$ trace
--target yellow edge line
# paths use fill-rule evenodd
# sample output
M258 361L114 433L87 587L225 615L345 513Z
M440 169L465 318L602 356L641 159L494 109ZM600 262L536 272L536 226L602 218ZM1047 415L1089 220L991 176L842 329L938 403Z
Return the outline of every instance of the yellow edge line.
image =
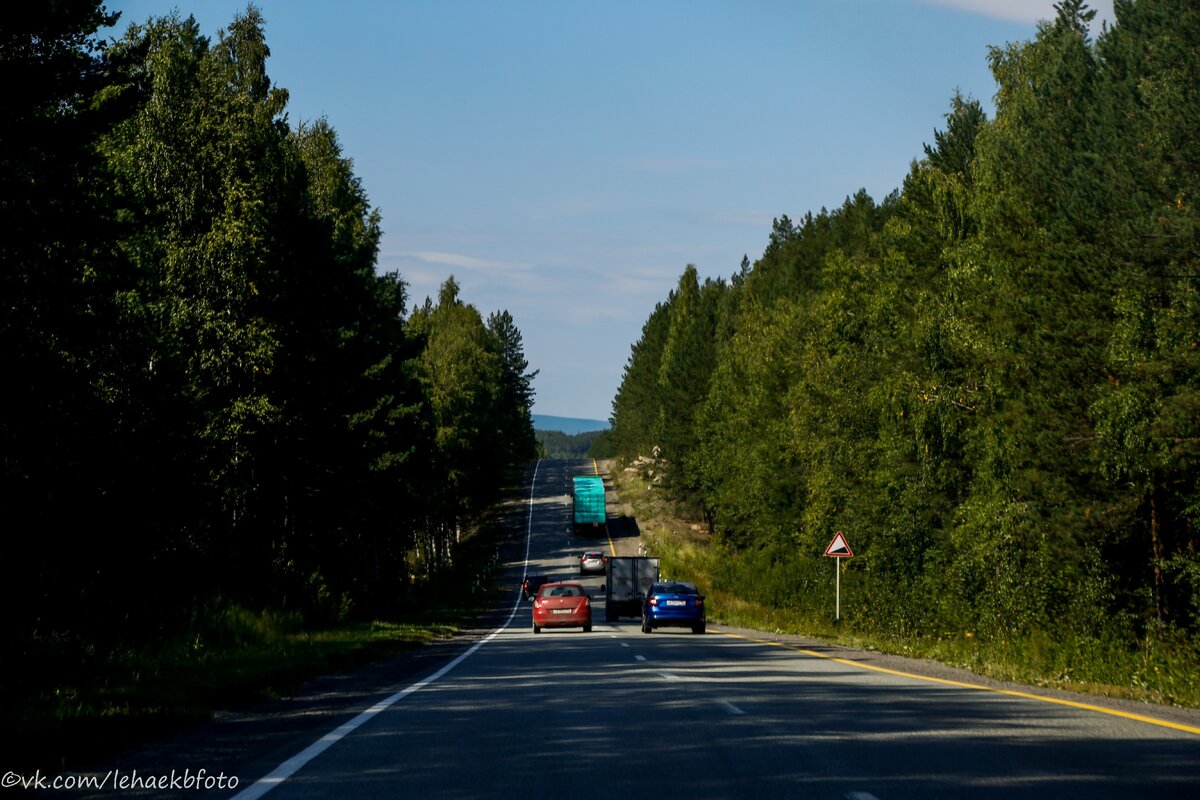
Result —
M613 557L616 557L615 545L613 542L609 533L607 523L605 528L608 541L610 548L610 552ZM600 476L597 460L593 458L593 468L596 476Z
M1023 692L921 675L860 663L773 641L754 638L712 629L727 637L793 650L808 656L866 670L934 683L1000 694L1080 709L1123 718L1189 733L1200 735L1200 727L1196 727L1089 704L1049 697Z

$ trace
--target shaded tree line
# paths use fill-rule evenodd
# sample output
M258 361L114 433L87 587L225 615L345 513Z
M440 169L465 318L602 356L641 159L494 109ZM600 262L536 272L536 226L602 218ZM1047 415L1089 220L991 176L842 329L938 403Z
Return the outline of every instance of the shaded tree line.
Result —
M746 577L730 585L767 603L824 609L830 566L820 555L836 530L843 530L855 548L850 616L857 626L900 635L956 630L995 641L1050 634L1067 649L1092 640L1136 644L1193 637L1200 631L1200 536L1200 204L1200 7L1184 0L1116 0L1114 25L1091 37L1092 12L1079 0L1063 0L1033 40L991 49L988 61L997 83L993 120L974 99L954 96L944 122L897 190L878 203L861 190L838 208L775 221L763 254L727 279L701 281L691 265L649 317L630 355L612 410L614 444L626 459L659 446L669 466L667 492L706 516L730 566Z
M607 444L610 438L610 432L606 430L588 431L575 434L569 434L556 430L535 430L535 434L540 447L541 457L555 459L605 458L611 457L611 449Z
M449 278L435 301L411 310L403 278L377 270L381 222L327 120L289 125L286 93L267 76L264 20L252 5L213 41L179 14L132 25L119 37L104 41L100 32L118 21L96 0L63 0L14 9L0 28L0 67L8 96L0 133L0 370L4 377L6 412L0 416L0 521L5 531L3 594L19 657L43 643L76 637L99 641L156 635L216 599L303 612L309 620L394 611L414 588L451 564L457 539L498 496L506 475L533 456L532 386L519 331L507 311L483 318Z

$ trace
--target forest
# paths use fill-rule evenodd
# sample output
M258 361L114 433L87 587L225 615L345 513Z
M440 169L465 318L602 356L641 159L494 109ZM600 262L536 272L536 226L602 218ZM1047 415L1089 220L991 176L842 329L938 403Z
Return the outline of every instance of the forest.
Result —
M707 526L720 564L714 587L779 608L828 612L833 568L822 552L837 530L853 544L847 626L892 637L966 636L979 645L1024 643L1065 675L1100 649L1148 668L1148 653L1176 653L1185 665L1171 678L1131 674L1130 682L1196 681L1200 622L1200 294L1200 6L1190 0L1115 0L1115 23L1092 35L1094 12L1077 0L1064 0L1032 40L990 48L988 60L997 85L991 118L977 99L957 95L897 190L878 201L859 190L834 209L775 219L762 254L724 279L701 279L691 264L645 322L612 405L613 446L626 463L658 446L668 469L663 491Z
M611 438L609 430L602 430L569 434L556 430L535 430L535 435L540 448L541 458L558 459L607 458L612 456L610 445Z
M403 277L378 265L381 222L328 120L289 122L286 90L271 82L263 20L252 5L213 40L178 13L109 30L118 20L97 0L76 0L13 7L0 30L0 58L7 105L0 127L0 364L7 410L0 418L0 515L5 533L3 598L8 624L5 675L63 669L76 655L133 648L174 636L222 606L281 610L314 625L388 617L454 562L456 544L534 455L531 377L516 322L506 310L485 316L464 300L452 276L435 297L412 303Z

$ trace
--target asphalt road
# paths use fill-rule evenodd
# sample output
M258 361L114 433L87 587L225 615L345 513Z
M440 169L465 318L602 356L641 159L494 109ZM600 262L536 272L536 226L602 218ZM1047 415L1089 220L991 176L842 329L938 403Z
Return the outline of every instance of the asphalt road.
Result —
M1084 708L1089 698L1050 697L961 675L910 674L888 662L715 626L701 637L679 628L643 635L636 620L604 623L601 597L594 611L594 631L552 630L533 636L528 603L517 601L519 580L525 570L577 577L577 556L584 548L627 549L633 540L576 539L570 531L569 477L592 472L592 461L539 463L526 512L526 539L509 552L513 603L499 615L496 628L329 721L320 729L240 760L241 798L530 798L550 796L628 800L635 798L958 798L1200 798L1200 722L1188 711L1153 719L1153 708ZM591 576L582 582L600 594L603 579Z

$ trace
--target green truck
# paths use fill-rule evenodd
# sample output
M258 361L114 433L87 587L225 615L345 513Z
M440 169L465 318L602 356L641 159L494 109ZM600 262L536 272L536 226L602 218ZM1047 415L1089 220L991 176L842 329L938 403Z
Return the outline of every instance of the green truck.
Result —
M576 534L585 533L597 534L606 530L607 519L604 486L602 478L598 476L574 477L573 504L573 528Z

